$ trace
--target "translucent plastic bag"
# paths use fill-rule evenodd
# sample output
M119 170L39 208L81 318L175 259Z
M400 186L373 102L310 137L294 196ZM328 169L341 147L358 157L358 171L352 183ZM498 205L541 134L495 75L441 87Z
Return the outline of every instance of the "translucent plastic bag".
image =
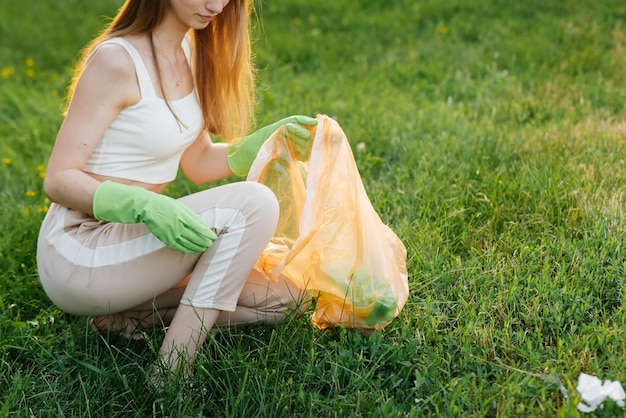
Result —
M285 274L302 289L307 289L317 300L311 322L319 328L340 326L364 329L382 329L398 315L408 298L408 278L406 266L406 251L402 242L381 220L369 201L346 136L336 121L320 114L308 161L300 161L294 148L284 144L280 137L280 130L268 139L260 151L248 175L248 180L260 182L272 189L280 200L280 217L276 233L254 267L271 280L276 280L279 274Z

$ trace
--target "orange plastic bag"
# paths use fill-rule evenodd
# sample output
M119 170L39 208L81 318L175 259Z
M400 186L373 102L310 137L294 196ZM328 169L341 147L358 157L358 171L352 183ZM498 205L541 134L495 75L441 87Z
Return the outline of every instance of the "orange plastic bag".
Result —
M279 130L268 139L260 151L248 175L248 180L263 183L274 191L280 201L280 217L276 233L254 267L271 280L276 280L279 274L284 274L302 289L307 289L317 299L312 321L317 328L327 328L339 325L346 327L380 330L391 322L400 312L408 297L408 276L406 266L406 249L398 237L383 223L371 204L364 187L346 136L337 121L320 114L308 161L300 161L294 148L285 144Z

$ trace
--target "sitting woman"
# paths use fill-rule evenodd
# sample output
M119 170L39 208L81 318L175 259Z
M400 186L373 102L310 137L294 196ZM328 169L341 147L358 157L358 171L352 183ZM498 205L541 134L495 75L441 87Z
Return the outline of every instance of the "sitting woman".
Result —
M282 320L290 309L299 306L303 293L285 278L274 284L251 270L260 254L273 235L278 219L278 199L266 186L250 182L236 182L176 199L161 194L180 169L196 185L235 175L245 176L264 141L277 129L286 124L285 139L306 147L315 118L293 115L244 137L253 113L254 84L250 50L249 22L252 0L127 0L107 29L86 48L70 90L69 105L50 158L43 190L53 202L40 230L37 259L41 282L52 302L70 314L95 317L93 322L99 329L126 332L155 325L169 326L159 353L167 374L176 372L180 361L190 365L208 330L220 325L259 323L270 324ZM220 136L225 142L213 143L209 133Z

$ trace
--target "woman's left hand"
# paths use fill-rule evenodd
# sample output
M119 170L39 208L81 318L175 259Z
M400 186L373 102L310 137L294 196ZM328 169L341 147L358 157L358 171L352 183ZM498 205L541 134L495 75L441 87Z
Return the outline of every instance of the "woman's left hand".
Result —
M305 159L308 155L309 144L312 131L304 126L315 126L318 122L314 118L315 124L310 124L306 123L300 124L291 122L282 126L282 139L286 144L293 143L300 159Z
M240 176L246 176L259 150L265 141L278 129L285 126L282 132L284 141L293 141L297 151L301 157L306 156L312 131L306 127L313 127L317 125L317 119L311 117L299 115L294 115L280 120L272 124L266 126L245 137L229 146L227 155L228 165L234 173Z

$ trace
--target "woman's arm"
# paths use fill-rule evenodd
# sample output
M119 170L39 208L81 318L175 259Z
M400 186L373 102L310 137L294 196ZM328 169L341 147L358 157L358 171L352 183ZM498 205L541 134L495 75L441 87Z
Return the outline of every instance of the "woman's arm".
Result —
M83 171L86 162L106 130L121 110L139 101L140 95L132 60L120 45L104 45L97 50L91 58L80 77L66 115L57 137L48 165L44 182L44 191L51 201L87 213L92 213L92 205L93 195L100 182Z
M185 150L181 158L180 166L187 178L195 184L203 184L218 180L229 176L233 174L227 163L227 144L223 143L213 143L207 132L201 134L191 146Z

